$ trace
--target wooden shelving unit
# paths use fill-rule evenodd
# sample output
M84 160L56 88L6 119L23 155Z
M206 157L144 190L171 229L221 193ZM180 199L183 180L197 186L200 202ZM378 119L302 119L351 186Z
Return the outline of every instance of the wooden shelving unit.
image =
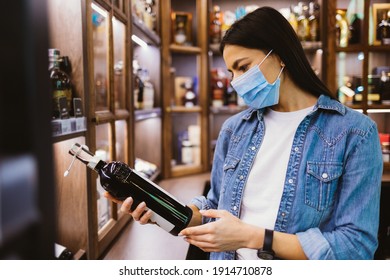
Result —
M163 141L164 153L163 176L167 178L193 174L208 171L208 134L204 132L208 132L208 87L209 83L208 70L208 6L209 4L207 0L194 0L185 2L171 0L173 1L162 1L161 13L162 63L163 103ZM191 74L193 77L197 76L197 105L193 107L185 107L181 104L172 104L175 76L187 75L175 61L177 56L186 57L185 62L187 58L193 70ZM188 13L196 14L196 22L194 22L192 27L195 31L194 45L190 46L179 45L172 43L172 23L171 12L184 11ZM193 163L185 164L180 162L180 147L178 143L178 134L181 130L186 129L191 125L197 127L200 134L199 138L196 142L197 149L195 157L199 159ZM180 69L177 68L174 76L171 71L173 67L180 67Z
M120 160L134 167L136 156L157 163L161 169L161 144L156 143L156 139L161 139L161 124L160 77L159 65L156 65L156 97L155 108L149 110L135 111L134 106L132 71L132 58L138 47L132 43L131 36L136 33L143 36L149 44L154 44L158 48L161 40L155 31L150 29L131 13L131 1L89 0L70 0L65 2L60 0L51 0L48 5L50 40L50 47L60 49L62 55L69 56L72 66L72 82L74 86L74 97L80 97L83 101L86 123L85 130L53 137L53 143L55 170L57 230L56 242L65 246L81 258L98 259L110 245L122 229L130 220L130 216L119 212L118 206L104 198L95 173L80 163L75 163L68 177L63 176L71 160L68 150L74 142L87 145L91 151L97 151L104 154L107 161ZM144 144L154 149L144 149ZM153 179L157 179L159 174L155 174ZM144 138L153 141L148 143ZM153 122L153 130L149 127ZM158 60L162 57L158 54Z

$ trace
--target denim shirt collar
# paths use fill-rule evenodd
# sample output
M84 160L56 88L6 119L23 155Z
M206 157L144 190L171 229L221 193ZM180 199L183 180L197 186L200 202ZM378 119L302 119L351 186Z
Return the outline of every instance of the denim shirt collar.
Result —
M313 112L318 110L319 109L334 111L342 115L345 115L346 111L345 107L339 102L337 100L333 99L328 96L324 95L322 95L318 98L317 103L314 107ZM261 120L265 111L265 108L259 109L251 108L243 115L242 119L245 120L249 120L254 114L256 111L258 120Z

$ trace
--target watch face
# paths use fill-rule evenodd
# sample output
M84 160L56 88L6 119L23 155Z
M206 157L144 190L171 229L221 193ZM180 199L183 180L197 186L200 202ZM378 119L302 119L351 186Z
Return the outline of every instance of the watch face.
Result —
M262 252L258 252L258 257L263 260L270 260L274 259L274 255L272 253L264 251L260 251Z

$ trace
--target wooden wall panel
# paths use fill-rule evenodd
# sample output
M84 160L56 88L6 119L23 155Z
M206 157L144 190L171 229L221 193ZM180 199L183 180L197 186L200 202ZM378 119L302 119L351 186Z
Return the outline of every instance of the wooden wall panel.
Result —
M72 156L68 152L69 148L76 142L81 144L85 144L85 137L79 137L73 139L53 144L55 185L56 189L56 202L57 210L56 214L57 234L57 242L69 248L74 254L80 249L87 250L87 244L88 219L87 214L87 192L86 171L87 167L76 159L68 176L64 178L64 174L72 160Z

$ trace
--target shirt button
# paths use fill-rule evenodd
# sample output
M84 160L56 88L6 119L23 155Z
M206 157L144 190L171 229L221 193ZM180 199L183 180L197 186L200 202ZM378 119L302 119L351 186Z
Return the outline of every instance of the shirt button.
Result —
M254 151L256 148L255 146L252 146L251 149L252 150Z
M241 180L245 179L244 178L244 176L242 175L238 178Z
M290 184L294 183L293 182L293 179L289 179L288 182Z
M285 217L285 215L286 215L284 211L283 213L282 211L281 216Z
M324 179L328 178L328 174L326 173L324 173L320 176Z
M237 206L234 206L233 209L235 212L237 210Z
M294 149L295 152L298 152L299 150L298 146L297 148L296 146Z

